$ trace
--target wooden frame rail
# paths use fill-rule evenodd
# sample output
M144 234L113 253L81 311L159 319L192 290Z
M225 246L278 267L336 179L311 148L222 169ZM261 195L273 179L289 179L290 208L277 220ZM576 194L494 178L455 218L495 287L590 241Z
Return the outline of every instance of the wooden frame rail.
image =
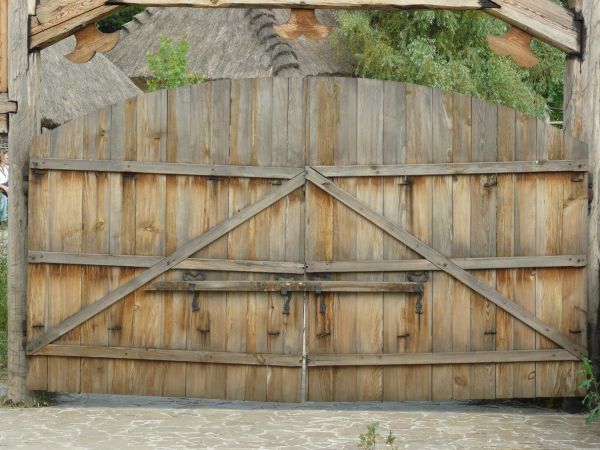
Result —
M362 165L342 166L317 166L313 168L326 177L335 177L428 176L516 174L559 172L588 172L588 160L540 160L538 161L448 163L440 164ZM172 175L261 178L278 179L291 179L300 173L304 168L268 167L233 165L218 165L183 163L147 162L130 161L33 158L30 162L30 169L35 170L48 170L71 171L129 173Z
M269 167L234 165L215 165L183 163L150 162L103 160L79 160L42 158L33 158L30 162L30 169L36 170L82 171L87 172L104 172L142 174L177 175L227 177L262 178L272 179L292 179L302 172L304 168Z
M395 272L420 271L440 271L441 269L426 259L355 261L307 261L306 264L298 262L196 258L187 258L172 269L187 270L245 272L283 274L328 273ZM584 267L588 264L586 255L557 255L552 256L487 257L471 258L452 258L453 263L466 270L481 270L535 268ZM28 262L32 264L56 264L148 268L160 261L161 256L115 255L34 251L28 251Z
M306 357L308 367L375 366L426 365L449 364L494 363L561 361L577 361L577 358L564 349L551 349L549 350L527 350L427 353L367 354L313 354ZM259 353L212 352L204 351L152 349L120 347L109 347L85 345L72 345L50 344L37 353L42 356L51 356L85 358L100 358L181 362L221 364L239 364L261 366L302 367L302 357L298 355L290 355Z
M373 282L351 281L226 281L201 281L197 282L179 281L163 281L153 283L146 287L147 291L225 292L313 292L317 293L324 292L347 292L356 293L360 292L371 293L376 292L421 293L423 289L421 283L409 282Z
M392 165L377 165L327 166L314 166L314 169L326 177L351 177L414 176L449 175L478 175L511 174L541 173L554 172L588 172L588 160L554 160L544 161L535 161L492 162L449 163L441 164L414 164Z
M581 54L583 26L573 12L549 0L372 0L367 3L354 0L109 0L70 0L43 0L36 8L30 27L30 49L43 48L68 36L85 26L94 23L115 12L124 5L171 7L230 8L302 8L369 9L373 10L434 9L457 10L482 10L569 54Z

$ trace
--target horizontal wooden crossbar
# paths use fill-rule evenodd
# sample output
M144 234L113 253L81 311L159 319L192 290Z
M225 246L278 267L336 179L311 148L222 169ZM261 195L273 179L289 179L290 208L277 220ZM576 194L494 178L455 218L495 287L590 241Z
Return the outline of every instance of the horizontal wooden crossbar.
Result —
M318 166L314 168L327 177L367 177L384 176L389 177L410 176L510 174L561 172L588 172L588 160L551 160L545 161L489 162L434 164L323 166ZM44 158L35 158L30 161L30 168L40 170L81 171L174 175L262 178L275 179L291 179L300 172L302 168L248 166L234 165L216 165L177 163L104 160L80 160Z
M247 272L285 274L326 273L382 272L427 271L438 271L442 269L425 259L399 260L349 261L307 261L306 266L299 262L190 258L177 265L173 269L216 271ZM453 262L463 269L471 270L515 269L524 268L583 267L587 265L586 255L560 255L556 256L485 257L475 258L453 258ZM57 264L147 268L155 264L163 257L158 256L114 255L33 251L29 251L28 262L34 264Z
M451 175L516 174L558 172L588 172L588 160L550 160L547 161L486 162L457 163L437 164L419 164L385 165L317 166L313 168L326 177L375 177L388 176L392 177L401 176Z
M482 270L505 269L562 267L586 267L586 255L561 255L559 256L503 257L459 258L450 259L453 263L466 270ZM345 273L368 272L393 272L416 271L440 271L441 269L426 259L415 259L411 260L351 261L308 261L306 273Z
M222 364L236 364L266 366L301 367L301 356L260 353L209 352L205 351L176 350L94 346L84 345L65 345L51 344L39 351L37 355L71 357L119 359L144 360Z
M163 258L159 256L116 255L90 254L34 251L29 251L29 263L37 264L42 263L57 264L102 266L146 268L155 264ZM304 263L279 261L240 260L197 258L189 258L174 267L173 269L238 272L249 272L283 274L305 274Z
M560 349L552 350L523 350L468 352L426 353L380 354L332 354L310 355L308 363L309 367L352 366L386 366L409 365L452 364L495 363L528 362L559 361L577 361L576 357L567 351Z
M570 54L581 54L581 42L582 24L575 19L574 13L550 0L372 0L367 3L355 0L116 0L112 1L100 0L42 0L36 8L36 15L31 19L30 34L30 49L43 48L68 36L85 26L115 12L122 5L160 6L177 6L209 8L318 8L387 10L418 9L482 10L529 33L537 38Z
M30 161L30 168L36 170L84 171L89 172L105 172L143 174L177 175L255 178L278 179L290 179L302 172L304 168L272 167L249 166L235 165L214 165L179 163L151 162L104 160L73 160L67 159L35 158Z
M316 354L307 356L307 366L312 367L355 366L387 366L489 363L543 362L548 361L577 361L576 357L564 350L558 349L550 350L524 350L468 352L426 353L381 354ZM52 344L39 351L36 355L47 356L141 360L222 364L236 364L262 366L301 367L303 358L299 355L288 355L261 353L210 352L204 351L151 349L120 347L111 347L84 345L72 345Z
M407 282L372 282L350 281L227 281L210 281L190 282L184 281L176 282L170 281L156 282L149 285L145 290L154 291L183 291L192 292L196 291L211 292L278 292L285 290L292 292L365 292L369 293L376 292L394 292L417 293L422 291L422 287L419 283Z

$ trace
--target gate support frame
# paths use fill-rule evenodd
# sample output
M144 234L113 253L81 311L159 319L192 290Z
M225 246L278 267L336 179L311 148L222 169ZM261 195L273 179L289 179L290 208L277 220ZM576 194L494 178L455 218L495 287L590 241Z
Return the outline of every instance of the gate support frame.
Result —
M569 0L569 7L574 8L585 24L582 30L582 58L570 57L567 62L564 95L564 130L589 145L589 169L591 176L593 197L591 203L591 212L589 218L588 269L587 275L588 279L588 343L589 357L594 363L596 373L600 372L600 331L599 327L600 301L600 126L600 48L597 43L600 38L600 0Z
M39 109L38 99L40 79L40 64L38 51L30 53L28 44L29 16L35 14L36 0L8 0L8 76L9 100L17 103L18 110L9 117L10 180L11 188L9 205L8 242L8 369L9 375L7 397L14 402L22 402L32 397L26 386L27 366L25 347L25 327L27 315L27 276L28 220L27 199L24 187L24 175L28 171L29 148L30 141L40 132Z

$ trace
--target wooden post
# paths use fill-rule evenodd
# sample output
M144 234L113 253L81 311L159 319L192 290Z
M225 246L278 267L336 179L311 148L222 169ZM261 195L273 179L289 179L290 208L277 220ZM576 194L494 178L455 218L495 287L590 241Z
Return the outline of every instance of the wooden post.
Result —
M39 91L40 75L39 52L30 53L28 44L29 16L35 14L35 0L9 0L8 11L8 45L9 49L8 68L8 76L9 99L18 103L18 111L9 116L10 187L8 231L9 235L8 252L8 368L9 374L7 395L9 399L15 402L21 402L31 397L26 385L27 368L26 364L24 326L26 318L27 278L27 199L23 187L23 176L27 173L30 140L40 132L37 97Z
M600 353L600 335L598 327L599 323L598 319L600 298L600 243L599 239L600 219L600 48L598 44L600 37L600 0L570 0L569 4L584 21L583 34L583 48L582 57L570 57L568 61L565 82L565 109L564 113L565 131L589 145L589 163L593 184L593 198L591 206L589 237L588 304L588 320L589 328L588 341L590 356L595 362L597 370Z

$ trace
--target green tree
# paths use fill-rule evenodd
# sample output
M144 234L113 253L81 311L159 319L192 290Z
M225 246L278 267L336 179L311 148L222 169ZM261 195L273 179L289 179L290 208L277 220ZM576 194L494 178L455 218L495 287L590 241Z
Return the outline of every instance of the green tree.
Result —
M161 37L159 43L159 49L154 52L149 52L147 56L147 64L150 74L148 81L148 90L153 91L179 87L204 81L204 77L194 73L188 69L189 64L188 57L189 43L185 40L181 40L175 43L172 38L165 37Z
M480 12L417 11L413 12L351 12L343 11L338 14L339 26L334 35L334 40L341 50L351 54L355 62L355 75L362 77L395 80L437 87L441 89L478 97L516 109L540 118L547 114L554 120L562 120L562 95L564 71L564 54L536 40L533 45L533 50L541 60L541 64L530 70L521 69L508 57L497 56L489 49L486 39L487 34L499 35L507 31L507 25L500 21Z
M102 20L98 24L98 28L102 31L106 33L117 31L126 23L132 20L134 16L146 8L140 7L128 6L121 9L117 12L110 16Z

